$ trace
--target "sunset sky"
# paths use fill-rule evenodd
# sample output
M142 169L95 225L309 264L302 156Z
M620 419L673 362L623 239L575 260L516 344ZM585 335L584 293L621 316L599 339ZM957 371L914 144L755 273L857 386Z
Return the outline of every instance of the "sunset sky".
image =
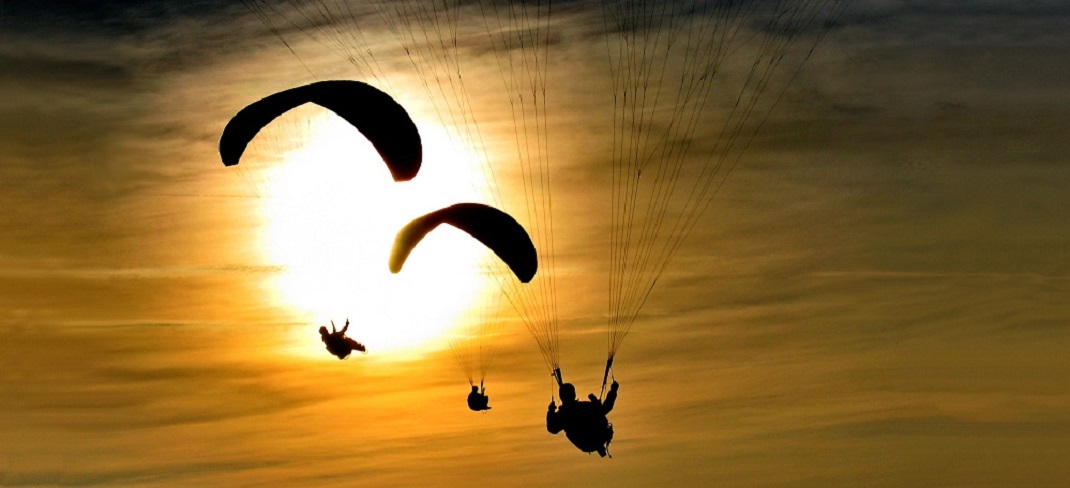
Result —
M429 236L397 276L386 270L392 234L414 216L463 200L498 203L530 229L543 254L550 250L524 202L526 184L515 146L532 130L509 102L527 92L512 89L478 1L454 9L458 43L439 64L420 65L372 3L303 2L110 2L108 6L0 0L0 486L1068 486L1070 479L1070 168L1070 7L1058 1L851 1L797 75L763 100L778 103L660 278L616 357L614 376L621 383L611 460L586 455L544 429L545 408L556 391L536 342L522 324L536 313L511 308L485 270L486 253L460 232L444 228ZM531 290L554 289L561 369L582 396L599 390L605 358L613 218L614 92L600 1L555 2L543 48L545 111L540 113L552 194L553 262L543 259ZM244 106L277 91L326 79L359 79L385 90L409 111L424 138L424 167L414 181L394 184L369 143L332 113L309 105L284 116L260 133L236 169L221 165L217 145L226 121ZM697 120L681 182L698 171L748 66L754 38L779 36L745 23L736 48L712 82L711 107ZM468 381L454 354L483 346L495 355L486 379L492 411L467 411ZM315 329L351 318L350 334L370 350L341 362L327 354ZM426 71L442 66L463 69L464 103L441 94L460 80ZM805 29L790 62L800 63L820 29Z

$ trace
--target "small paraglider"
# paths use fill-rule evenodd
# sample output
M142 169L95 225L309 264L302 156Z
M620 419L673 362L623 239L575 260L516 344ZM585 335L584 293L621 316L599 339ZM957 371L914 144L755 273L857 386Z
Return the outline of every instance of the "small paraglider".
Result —
M609 455L608 449L613 437L613 429L606 416L613 409L620 384L614 380L604 401L600 400L593 394L589 394L587 401L577 401L575 387L569 383L562 383L559 388L561 403L559 408L552 399L546 413L546 424L548 432L555 435L564 430L567 439L582 451L587 453L598 452L601 457Z
M538 259L536 250L526 230L509 214L490 206L477 203L458 203L429 213L412 220L398 232L391 253L389 264L391 273L400 272L410 254L426 235L442 224L448 224L467 233L494 253L512 272L521 283L529 283L538 271ZM478 387L469 372L470 393L467 398L468 407L474 411L483 411L491 409L481 377ZM486 375L486 364L481 374Z
M471 391L467 398L468 407L473 411L484 411L492 408L488 405L489 399L485 392L485 388L482 383L478 386L474 385L471 386Z
M354 350L362 353L366 353L366 346L345 335L349 326L348 318L344 326L341 330L335 330L335 324L331 320L331 331L328 333L326 326L320 326L319 331L321 336L321 340L325 343L327 351L341 359L346 359Z

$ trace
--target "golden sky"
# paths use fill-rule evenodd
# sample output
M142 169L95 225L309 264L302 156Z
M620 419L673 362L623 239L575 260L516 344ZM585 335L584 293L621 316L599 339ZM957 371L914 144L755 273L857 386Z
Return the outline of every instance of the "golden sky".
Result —
M522 135L510 76L487 40L477 1L458 8L459 42L440 66L409 57L378 11L366 5L313 20L304 3L208 4L153 1L95 7L0 6L0 486L470 486L870 486L1064 486L1070 474L1064 451L1070 440L1070 306L1070 145L1067 138L1070 12L1059 2L852 3L782 95L734 170L662 275L616 359L614 375L621 382L611 459L591 458L545 430L543 416L554 389L535 341L509 306L495 311L494 335L479 341L496 355L486 380L493 410L477 414L466 409L467 381L449 345L464 351L484 306L495 303L496 289L481 273L481 251L457 231L435 231L397 276L385 270L392 232L411 218L449 203L484 199L495 182L508 209L535 234L515 148ZM600 4L556 3L545 55L545 158L553 178L554 269L544 260L532 288L556 285L561 368L582 394L599 389L604 359L612 225L613 92ZM302 107L259 135L237 172L220 164L216 144L226 121L243 106L271 93L320 79L362 79L388 92L411 112L424 137L425 167L412 183L392 183L367 142L324 110ZM698 155L709 149L735 95L720 88L744 79L746 44L719 71L709 107L687 139ZM352 317L351 336L369 343L370 353L339 362L324 351L315 328ZM450 68L460 66L469 105L458 108ZM702 167L697 155L684 165L685 183ZM494 165L494 183L477 162Z

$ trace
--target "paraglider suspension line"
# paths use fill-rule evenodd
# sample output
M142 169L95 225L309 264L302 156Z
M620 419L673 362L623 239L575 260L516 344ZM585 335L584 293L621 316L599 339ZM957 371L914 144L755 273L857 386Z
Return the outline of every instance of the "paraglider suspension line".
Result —
M599 399L601 399L604 397L606 386L614 360L614 356L611 354L607 360L604 372L603 381L601 388Z

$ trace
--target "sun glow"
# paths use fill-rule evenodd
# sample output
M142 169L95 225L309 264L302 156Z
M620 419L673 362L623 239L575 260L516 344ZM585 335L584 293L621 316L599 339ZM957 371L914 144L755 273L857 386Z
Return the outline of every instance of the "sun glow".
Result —
M281 123L303 139L259 176L257 186L263 188L261 209L265 224L260 244L266 261L286 268L273 282L274 299L311 326L300 330L300 353L325 356L314 327L333 320L340 328L348 316L351 321L349 335L366 345L371 353L405 350L414 352L429 347L445 347L444 335L465 317L491 284L480 274L480 262L487 252L479 243L459 230L443 227L431 233L414 252L399 275L390 273L387 264L395 233L412 218L453 203L482 200L479 195L485 179L472 155L451 143L442 129L419 123L425 158L420 174L410 182L395 183L374 148L349 124L325 110L303 110L304 123Z

